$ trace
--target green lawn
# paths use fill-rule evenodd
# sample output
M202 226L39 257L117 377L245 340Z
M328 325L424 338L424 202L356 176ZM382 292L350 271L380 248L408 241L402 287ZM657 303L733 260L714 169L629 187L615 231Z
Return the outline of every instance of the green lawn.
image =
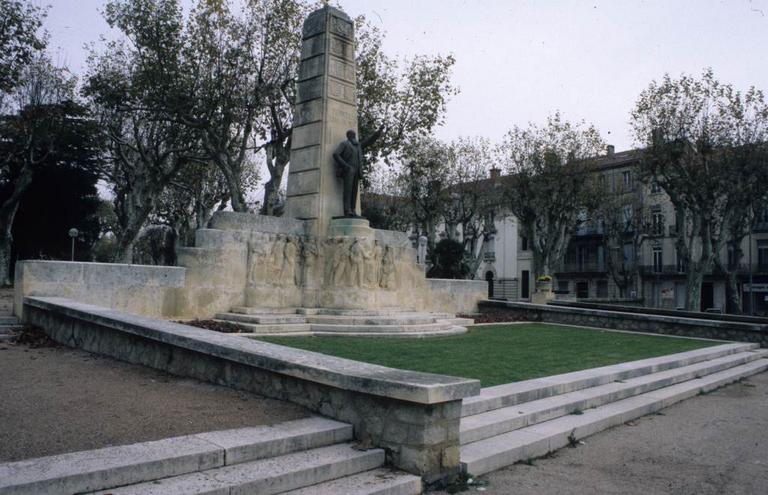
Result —
M264 341L396 368L480 379L485 387L510 382L630 361L717 345L717 342L623 333L531 323L527 324L478 327L463 335L430 339L387 339L335 337L262 337Z

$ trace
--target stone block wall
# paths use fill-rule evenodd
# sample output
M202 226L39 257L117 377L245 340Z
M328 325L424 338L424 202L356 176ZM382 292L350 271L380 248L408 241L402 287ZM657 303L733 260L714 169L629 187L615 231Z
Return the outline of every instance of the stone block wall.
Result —
M177 292L185 286L185 268L175 267L77 262L31 260L16 263L15 282L14 313L21 317L23 296L58 296L141 315L160 318L171 317L177 314Z
M425 309L433 311L454 314L469 314L479 312L478 302L488 297L488 282L483 280L426 279L431 293L431 298L425 302Z
M321 414L353 425L356 439L386 449L388 461L392 466L420 475L430 483L459 472L459 428L462 398L479 393L480 383L475 380L392 369L236 337L173 323L143 318L57 298L26 298L25 303L25 320L44 329L53 339L66 345L109 356L122 360L295 403Z
M749 323L686 318L680 317L569 307L557 305L541 305L525 303L496 301L480 301L480 310L484 313L502 314L510 321L526 321L554 323L591 327L698 338L758 343L763 347L768 347L768 328L764 325Z

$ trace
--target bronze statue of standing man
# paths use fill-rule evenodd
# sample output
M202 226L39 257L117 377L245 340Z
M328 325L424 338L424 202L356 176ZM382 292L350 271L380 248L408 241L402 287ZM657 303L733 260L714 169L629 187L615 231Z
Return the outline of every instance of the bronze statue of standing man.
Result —
M346 133L347 140L341 142L334 153L333 156L337 169L337 176L341 178L343 182L343 212L345 217L357 217L356 210L357 195L364 165L364 158L361 144L358 141L354 130L348 130Z

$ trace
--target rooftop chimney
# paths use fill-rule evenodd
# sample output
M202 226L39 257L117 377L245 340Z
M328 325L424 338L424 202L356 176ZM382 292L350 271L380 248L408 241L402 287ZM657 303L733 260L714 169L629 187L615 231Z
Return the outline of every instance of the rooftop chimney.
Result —
M614 156L615 152L615 146L613 145L607 145L607 157L611 158Z
M490 178L493 179L497 179L501 177L501 169L494 167L490 169Z

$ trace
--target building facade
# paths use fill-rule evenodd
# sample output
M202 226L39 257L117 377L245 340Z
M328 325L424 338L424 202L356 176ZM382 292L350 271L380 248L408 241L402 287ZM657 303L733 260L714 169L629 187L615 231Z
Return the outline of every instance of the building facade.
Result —
M641 180L639 173L640 150L633 150L617 153L609 146L606 154L597 160L595 172L604 202L612 211L605 212L602 219L583 217L579 226L573 232L564 258L554 271L555 288L559 296L584 300L622 302L669 309L683 308L685 304L687 267L676 251L677 229L682 224L668 195L652 181ZM495 220L496 232L485 253L485 261L478 269L475 278L493 278L494 297L528 301L533 290L532 251L514 216L501 211ZM747 314L768 315L768 209L758 212L750 235L743 240L741 247L744 255L737 269L737 286L742 298L742 311ZM705 275L701 291L701 311L727 311L726 275L715 267ZM726 267L733 250L723 249L719 254L721 262ZM514 291L502 289L514 286Z

